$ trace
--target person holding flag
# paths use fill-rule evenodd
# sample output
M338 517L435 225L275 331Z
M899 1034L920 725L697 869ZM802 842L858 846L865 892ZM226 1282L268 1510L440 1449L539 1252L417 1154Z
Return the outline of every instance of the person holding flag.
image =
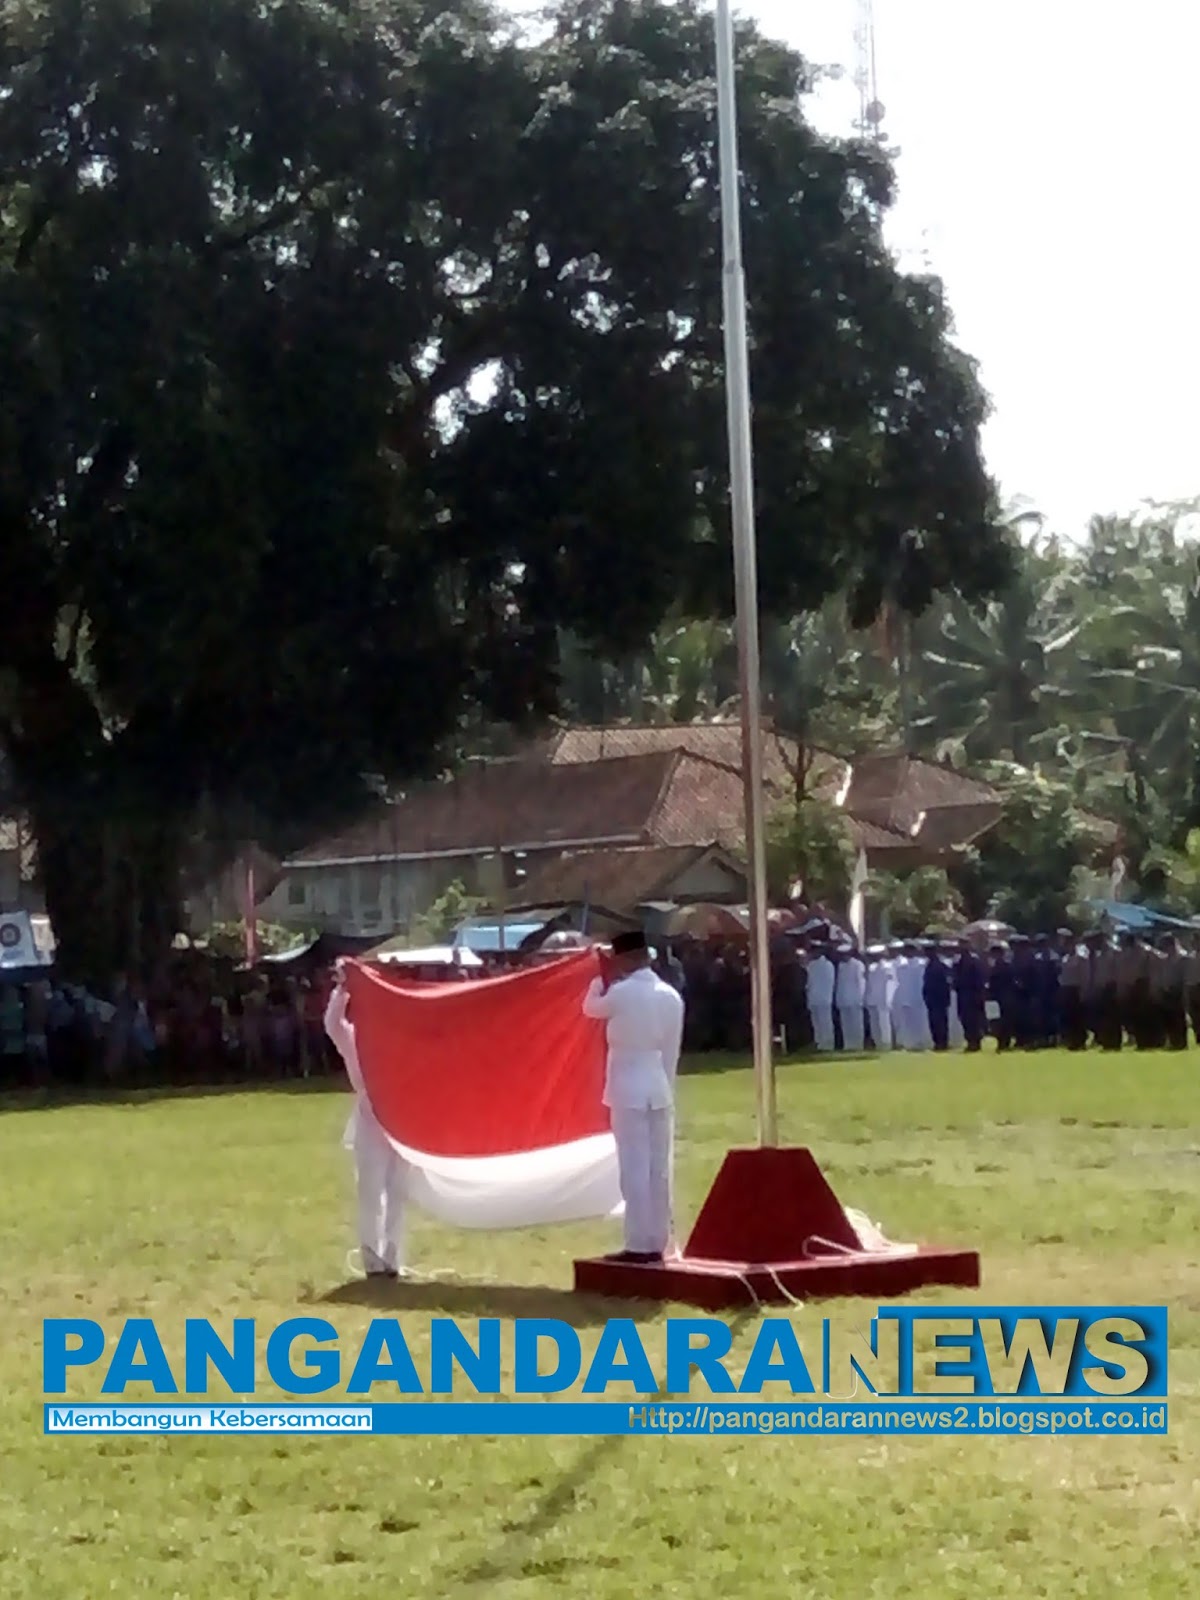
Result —
M671 1242L674 1091L683 1037L684 1003L678 992L654 973L645 935L636 932L617 935L609 955L600 954L601 971L586 993L582 1007L585 1017L606 1023L607 1071L603 1101L610 1112L617 1153L620 1188L624 1203L625 1248L612 1259L644 1264L661 1261Z
M358 1058L354 1027L349 1018L349 999L343 962L337 964L335 985L325 1011L324 1029L342 1058L357 1098L343 1137L344 1147L353 1151L355 1162L359 1240L364 1274L369 1278L396 1279L403 1268L405 1194L405 1163L374 1116Z

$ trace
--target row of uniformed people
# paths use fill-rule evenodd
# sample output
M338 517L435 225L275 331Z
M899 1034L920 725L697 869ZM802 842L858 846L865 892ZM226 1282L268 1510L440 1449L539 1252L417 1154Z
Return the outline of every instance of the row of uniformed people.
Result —
M865 959L826 940L817 941L802 950L789 942L772 945L771 995L774 1024L783 1030L789 1049L834 1048L890 1047L894 1042L911 1049L936 1048L944 1030L948 1043L962 1044L982 1031L973 1027L978 1007L969 998L979 988L964 974L945 1006L939 1006L940 966L929 967L930 941L870 950ZM685 950L683 991L687 1002L686 1040L689 1053L712 1049L749 1050L752 1038L747 952L725 948L711 952L695 944ZM925 994L927 974L932 1010ZM948 958L957 958L958 946L953 946ZM959 1025L961 1008L967 1029Z
M1104 1049L1119 1049L1126 1039L1137 1048L1187 1048L1189 1019L1200 1042L1200 952L1186 954L1169 934L1154 947L1132 935L1122 935L1115 946L1099 932L1081 942L1062 929L1055 936L1015 937L1007 944L994 944L985 959L967 942L925 940L870 947L861 957L852 947L820 946L807 964L807 999L814 1040L819 1050L871 1048L913 1050L980 1049L985 1036L994 1035L998 1049L1036 1049L1060 1044L1080 1050L1091 1040Z
M1127 1042L1137 1049L1187 1049L1190 1024L1200 1042L1200 951L1185 952L1172 934L1163 935L1155 945L1130 933L1120 934L1115 944L1098 932L1087 937L1063 962L1060 979L1063 1043L1077 1051L1091 1042L1103 1049L1118 1050Z
M974 1051L991 1034L1001 1049L1032 1049L1059 1043L1081 1049L1091 1040L1113 1049L1127 1038L1148 1048L1182 1040L1188 1014L1200 1041L1200 953L1185 956L1168 937L1155 950L1129 936L1116 949L1100 934L1084 940L1064 930L1032 939L1017 937L982 954L966 943L925 939L872 947L860 954L825 941L803 950L784 940L772 943L772 1012L790 1048L859 1048L864 1045L918 1049L966 1046ZM752 1039L748 961L743 948L685 946L683 969L688 1052L748 1050Z
M856 949L828 944L815 947L806 966L806 997L816 1049L944 1050L965 1045L970 1051L979 1049L987 1028L987 973L983 962L968 945L918 941L869 947L861 957Z

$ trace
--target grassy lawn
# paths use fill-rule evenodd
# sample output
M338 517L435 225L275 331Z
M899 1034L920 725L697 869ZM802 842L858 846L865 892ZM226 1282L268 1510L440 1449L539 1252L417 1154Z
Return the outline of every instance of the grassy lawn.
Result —
M414 1331L431 1312L567 1317L593 1342L606 1308L567 1295L572 1256L615 1246L603 1224L540 1234L452 1235L416 1219L409 1248L414 1266L457 1272L464 1281L372 1288L349 1283L350 1164L338 1144L349 1100L337 1092L247 1093L49 1108L13 1106L0 1116L0 1235L5 1321L0 1367L0 1595L75 1600L110 1593L201 1600L440 1596L736 1597L856 1600L905 1594L936 1600L1127 1595L1145 1600L1195 1593L1200 1523L1200 1056L910 1058L780 1067L781 1133L813 1149L843 1202L869 1212L895 1237L977 1245L983 1253L984 1289L920 1296L949 1303L1166 1303L1171 1310L1171 1431L1167 1438L621 1438L600 1440L43 1438L39 1331L43 1316L91 1316L109 1325L143 1314L181 1330L184 1317L328 1315L352 1350L371 1315L410 1312ZM688 1076L681 1094L680 1215L690 1222L727 1147L753 1138L750 1074L732 1068ZM796 1314L861 1322L871 1307L845 1303Z

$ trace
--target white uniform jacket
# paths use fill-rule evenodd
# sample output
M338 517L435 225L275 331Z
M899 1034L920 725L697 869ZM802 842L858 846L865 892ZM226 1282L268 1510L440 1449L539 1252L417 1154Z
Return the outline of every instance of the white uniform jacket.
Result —
M672 1107L683 1034L684 1003L677 991L646 967L616 982L605 991L601 979L594 980L584 1001L584 1015L607 1024L608 1059L604 1100L606 1107L633 1110L663 1110Z

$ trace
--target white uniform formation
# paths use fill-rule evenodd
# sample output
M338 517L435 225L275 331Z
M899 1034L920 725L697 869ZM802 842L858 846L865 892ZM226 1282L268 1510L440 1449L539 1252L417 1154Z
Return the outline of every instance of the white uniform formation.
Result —
M939 955L904 954L902 947L873 946L865 952L866 960L852 950L840 952L836 961L821 952L806 964L807 1001L816 1048L824 1053L836 1049L835 1011L845 1052L861 1052L869 1030L869 1045L876 1050L932 1051L934 1043L925 996L925 978L929 960L940 960ZM949 1016L950 1045L955 1048L964 1042L952 989Z

